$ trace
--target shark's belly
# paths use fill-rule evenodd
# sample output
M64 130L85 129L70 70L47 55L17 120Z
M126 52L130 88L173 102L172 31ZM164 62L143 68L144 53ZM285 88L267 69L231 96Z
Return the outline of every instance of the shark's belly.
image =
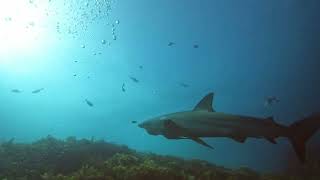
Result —
M199 137L228 137L233 135L231 134L235 134L233 129L227 128L212 127L208 128L209 127L204 127L202 128L191 128L189 129L191 134L194 134Z
M185 122L176 123L178 124L189 133L195 136L200 137L219 137L230 136L235 133L235 131L238 129L234 126L226 125L221 125L218 123L203 123L199 121L196 122L192 121L188 122L184 121Z
M218 114L210 114L200 113L198 114L194 114L188 118L184 118L184 119L180 121L178 119L177 124L179 125L191 134L198 137L231 137L240 135L244 137L254 137L258 138L266 136L271 133L276 134L281 130L274 127L269 123L262 119L258 119L249 117L231 116L222 115Z

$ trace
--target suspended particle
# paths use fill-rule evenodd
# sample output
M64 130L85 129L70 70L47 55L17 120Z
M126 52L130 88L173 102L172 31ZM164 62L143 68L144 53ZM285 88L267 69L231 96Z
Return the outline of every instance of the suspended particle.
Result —
M102 40L101 42L102 44L106 44L106 40Z
M115 23L118 24L121 22L118 20L116 20Z

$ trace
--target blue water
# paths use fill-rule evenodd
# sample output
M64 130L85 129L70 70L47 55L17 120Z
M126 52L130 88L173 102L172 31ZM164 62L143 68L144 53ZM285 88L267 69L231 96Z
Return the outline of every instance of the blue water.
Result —
M250 139L243 145L227 138L209 138L205 140L216 149L212 150L187 140L168 140L161 136L151 136L130 121L142 121L162 114L192 109L201 98L209 92L215 92L214 105L216 111L260 117L274 116L276 121L287 125L315 111L319 111L320 103L320 80L319 76L320 60L320 2L316 0L299 1L295 0L264 0L260 1L204 0L200 1L190 0L163 0L159 1L151 0L122 1L118 0L111 3L112 10L108 10L108 16L103 15L94 5L86 7L84 0L76 6L84 7L84 11L88 11L88 17L96 15L98 19L87 18L83 20L88 29L78 24L81 18L74 20L68 14L49 15L49 25L45 28L46 32L45 46L33 49L32 53L4 53L0 58L15 62L0 68L0 100L0 139L4 140L14 137L16 141L33 141L49 134L61 138L72 136L79 138L96 138L127 145L131 148L141 151L174 155L186 158L198 158L207 160L216 164L234 168L245 166L260 170L276 171L284 167L287 154L294 153L286 139L280 138L276 146L264 140ZM277 96L281 101L266 109L264 105L265 96ZM62 0L52 0L49 4L50 8L63 11L65 7ZM79 34L69 34L66 29L67 24L75 24L72 30L77 30ZM40 88L45 88L41 92L34 94L30 92ZM76 7L73 12L75 17L81 17ZM85 98L93 103L93 107L86 105ZM135 77L140 82L134 83L128 76ZM22 93L12 93L11 89L20 89ZM112 31L115 27L116 40L113 40ZM182 87L179 83L187 83L190 87ZM175 42L173 46L168 46L168 42ZM64 1L74 5L75 1ZM121 88L125 82L125 93ZM317 141L319 134L311 140ZM61 28L57 30L57 21ZM106 44L101 42L106 39Z

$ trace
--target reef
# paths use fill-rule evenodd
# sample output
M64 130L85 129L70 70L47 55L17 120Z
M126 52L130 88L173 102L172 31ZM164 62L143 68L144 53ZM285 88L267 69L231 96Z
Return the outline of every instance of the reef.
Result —
M141 180L145 179L158 180L296 180L300 179L307 180L312 180L319 179L320 175L320 170L319 161L313 163L309 166L304 166L302 174L288 175L290 174L263 174L244 167L237 169L230 169L223 167L201 160L187 160L180 158L169 156L158 155L151 153L143 153L135 151L125 146L109 143L102 140L88 139L78 139L71 137L62 140L49 136L32 143L15 143L14 139L1 143L0 148L0 180Z

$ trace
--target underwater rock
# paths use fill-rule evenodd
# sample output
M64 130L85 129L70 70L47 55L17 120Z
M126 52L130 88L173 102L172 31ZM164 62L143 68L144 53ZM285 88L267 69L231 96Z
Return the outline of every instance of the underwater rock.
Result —
M320 166L308 167L307 163L303 168L303 175L292 175L283 173L271 174L267 174L259 173L246 167L242 167L238 169L230 169L214 165L208 162L201 160L187 160L171 156L166 156L149 153L142 153L132 150L127 147L113 144L100 140L77 139L76 137L69 137L64 140L59 140L50 135L31 144L21 143L15 143L13 139L7 142L0 144L0 179L15 180L24 179L29 180L140 180L144 179L161 180L259 180L312 180L319 179L320 175Z

